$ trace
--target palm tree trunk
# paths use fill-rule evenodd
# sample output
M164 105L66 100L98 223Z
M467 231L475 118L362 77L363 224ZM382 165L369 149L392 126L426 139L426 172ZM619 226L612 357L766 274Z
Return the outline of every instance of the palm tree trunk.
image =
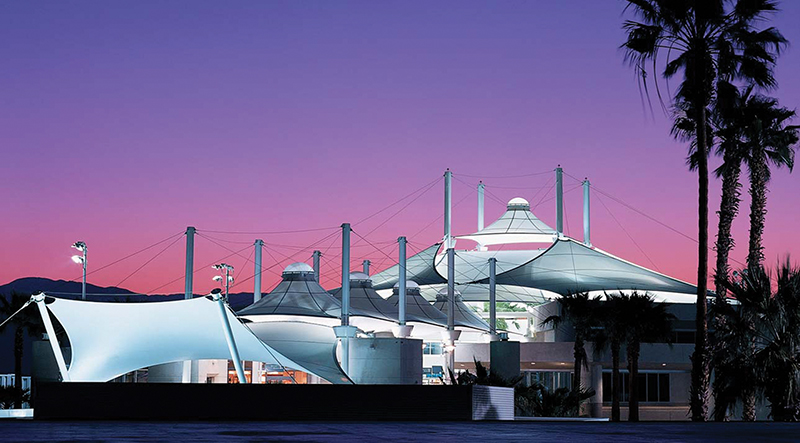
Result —
M632 339L628 344L627 349L627 353L629 376L628 390L629 392L629 414L628 421L639 422L638 384L638 375L639 343Z
M743 394L743 405L742 420L751 422L756 420L756 397L755 393L753 389L747 389Z
M768 174L765 155L761 152L755 152L750 167L750 193L751 197L750 216L749 251L748 252L747 263L748 267L758 266L762 264L764 259L762 239L765 221L767 194L766 196L767 174Z
M707 328L707 308L706 303L708 268L708 170L706 128L706 114L705 103L701 101L696 107L695 123L697 130L697 156L699 176L698 229L698 260L696 314L696 339L695 348L692 358L692 379L690 391L690 398L691 420L696 421L706 421L706 397L708 389Z
M22 363L24 340L23 329L21 326L17 326L15 330L14 355L15 389L14 409L20 409L22 406L21 398L22 396Z
M729 278L730 271L729 260L729 254L735 243L731 235L732 222L738 214L740 199L740 192L741 184L739 180L741 169L741 161L731 154L726 153L724 161L725 167L722 176L722 193L720 205L718 230L716 246L716 264L715 279L716 303L720 304L727 303L727 290L723 283ZM728 398L729 394L726 390L724 369L721 362L722 358L714 358L716 374L712 390L714 398L714 421L726 421L730 403ZM713 319L715 323L715 330L719 331L723 319L718 317ZM714 339L714 354L720 352L718 344Z
M620 374L619 370L620 364L620 360L619 356L620 352L620 343L618 339L612 339L611 347L612 359L612 404L611 421L618 422L620 421Z
M572 388L573 392L577 392L581 386L581 372L583 365L583 361L584 343L583 339L580 335L576 334L573 353L574 355L574 368L573 373Z
M729 278L729 253L735 244L731 234L732 223L738 213L740 200L740 184L739 180L741 168L741 164L730 156L726 154L725 169L722 176L722 193L720 205L718 231L716 245L716 255L715 288L718 301L725 301L727 292L722 280Z

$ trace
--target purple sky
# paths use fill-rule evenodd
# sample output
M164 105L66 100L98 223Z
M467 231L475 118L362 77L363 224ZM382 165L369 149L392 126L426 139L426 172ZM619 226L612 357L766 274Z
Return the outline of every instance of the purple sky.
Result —
M376 243L407 235L416 249L441 238L442 191L439 184L381 226L403 203L359 225L360 220L441 176L447 166L456 174L454 214L454 231L460 234L475 231L475 178L551 171L558 163L573 177L589 177L593 185L685 233L696 236L696 177L685 168L685 146L670 139L668 118L655 106L653 117L641 99L632 70L624 64L621 50L624 1L554 1L454 2L198 2L3 2L0 17L0 128L3 218L1 283L29 275L71 279L81 272L69 259L71 242L84 239L90 247L90 271L194 225L239 251L256 237L264 238L279 261L312 244L334 230L282 235L213 234L206 231L275 231L334 226L350 221L357 232ZM695 281L696 244L602 196L593 200L593 241L602 249L688 281ZM800 217L797 177L777 171L770 188L765 244L768 264L787 254L800 255L796 224ZM181 240L122 284L146 293L183 275L183 245ZM490 192L503 201L519 195L538 203L553 174L512 179L485 179ZM800 104L800 52L791 46L779 60L777 97L789 108ZM92 283L115 286L170 242L89 276ZM800 42L800 3L786 1L773 22L791 42ZM568 233L581 238L581 201L578 190L566 194ZM197 266L208 264L231 253L201 236L197 242ZM747 253L747 200L733 230L738 245L732 256L741 261ZM388 265L397 248L382 242L383 253L364 245L354 250L354 263L364 257ZM334 286L338 241L331 237L322 246L336 240L326 263L326 286ZM254 272L245 252L230 258L243 281ZM549 224L554 222L553 201L545 201L533 211ZM211 269L197 272L196 292L212 288ZM487 223L502 214L503 205L487 197ZM287 260L269 270L264 287L270 289ZM711 215L718 208L719 183L713 182ZM182 291L182 279L156 291ZM646 257L605 209L603 202L645 253ZM265 266L275 263L265 252ZM565 190L577 183L567 178Z

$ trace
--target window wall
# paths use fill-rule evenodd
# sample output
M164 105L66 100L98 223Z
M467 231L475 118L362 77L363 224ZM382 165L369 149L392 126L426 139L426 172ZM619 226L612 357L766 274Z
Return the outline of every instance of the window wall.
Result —
M670 373L664 373L640 372L637 377L639 402L645 403L650 402L670 402ZM603 402L612 402L612 375L611 371L603 371ZM620 371L621 391L620 402L628 402L629 398L629 389L630 377L627 371Z

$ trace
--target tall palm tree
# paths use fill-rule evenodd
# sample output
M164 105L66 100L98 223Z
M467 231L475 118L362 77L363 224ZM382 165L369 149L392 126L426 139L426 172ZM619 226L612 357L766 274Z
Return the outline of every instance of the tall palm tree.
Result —
M14 407L19 409L24 398L24 393L22 389L22 361L24 350L24 335L35 336L43 332L43 327L38 314L34 309L28 308L17 312L31 297L13 291L8 299L5 295L0 295L0 315L4 320L16 313L12 319L0 328L0 332L9 326L14 327L14 366L16 399L14 403Z
M667 311L667 306L663 303L656 303L651 295L634 291L629 294L620 294L616 313L620 318L620 323L624 325L627 359L629 374L629 421L639 421L639 412L638 373L641 343L670 342L672 330L672 322L677 318Z
M605 293L603 302L597 312L600 321L601 329L594 336L594 350L597 354L608 347L610 351L612 363L611 390L612 405L611 414L611 421L620 422L621 377L620 372L620 356L621 346L626 337L626 320L618 314L621 309L622 298L620 294L613 294Z
M767 399L770 403L772 418L777 421L800 421L800 269L790 266L788 258L778 269L775 283L776 291L772 291L772 280L770 274L761 266L750 266L732 279L725 282L726 287L736 298L743 309L753 313L754 326L752 330L754 340L752 363L754 368L759 368L753 372L756 383L763 389Z
M716 271L717 311L720 315L714 317L715 327L723 340L714 340L713 364L716 372L714 391L715 401L715 419L724 420L732 395L743 402L743 420L755 420L755 391L748 386L748 381L744 379L741 388L747 393L745 397L730 392L737 383L732 384L744 371L739 364L749 361L747 356L753 353L744 351L737 361L729 359L732 350L726 346L732 339L723 335L738 332L732 331L721 322L733 320L743 335L753 326L740 323L753 319L746 311L740 312L740 316L732 316L725 312L727 307L725 282L729 277L728 254L734 243L730 234L732 222L738 212L741 186L739 179L742 163L747 162L752 177L757 170L761 180L751 180L751 195L759 197L752 199L751 208L750 252L747 263L751 266L759 266L763 260L760 246L763 229L766 200L766 183L763 176L766 170L766 181L769 177L768 160L777 166L787 165L791 170L793 163L793 144L797 142L797 127L784 125L786 121L794 115L793 111L778 107L776 100L753 93L753 85L743 88L741 92L733 85L727 82L718 82L717 97L712 120L716 137L720 141L717 152L723 155L724 163L716 172L722 176L722 197L720 205Z
M708 228L708 109L714 99L714 82L720 79L736 79L754 83L762 87L775 86L772 70L776 54L785 41L781 34L773 28L757 31L754 26L765 14L777 10L776 2L769 0L683 0L679 1L657 0L627 0L638 20L628 20L622 25L628 36L622 47L647 92L649 72L659 68L659 55L666 57L662 76L668 80L680 74L680 84L672 98L674 102L684 104L684 111L688 111L686 118L694 122L694 148L696 156L699 183L698 204L698 252L696 334L696 346L692 358L691 415L693 420L705 420L706 414L705 400L708 384L707 328ZM660 89L655 81L657 94L661 97Z
M766 214L767 186L771 177L770 163L776 167L786 166L791 172L793 166L799 126L786 124L795 116L795 111L778 106L777 99L755 95L747 100L742 116L743 134L742 141L746 147L744 158L749 170L751 203L750 210L750 224L749 247L747 261L748 266L757 266L762 264L764 259L762 239Z
M581 389L581 370L587 367L588 360L585 349L585 343L592 339L593 333L599 324L598 314L599 301L597 297L591 298L587 292L582 292L573 294L568 294L558 299L558 304L560 308L560 315L549 316L541 322L545 325L551 324L556 328L564 321L570 322L575 334L573 353L574 357L574 364L572 384L572 391L576 392Z

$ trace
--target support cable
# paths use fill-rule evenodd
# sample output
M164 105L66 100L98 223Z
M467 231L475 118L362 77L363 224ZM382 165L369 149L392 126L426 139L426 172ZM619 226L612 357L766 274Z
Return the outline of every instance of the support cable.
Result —
M612 218L636 247L648 260L656 269L656 270L660 272L659 268L654 262L644 251L640 246L630 234L619 221L613 213L607 206L603 201L603 199L598 197L597 199L606 210Z
M120 288L123 283L146 266L157 258L181 239L181 237L178 237L155 255L140 266L124 278L117 284L115 286Z

